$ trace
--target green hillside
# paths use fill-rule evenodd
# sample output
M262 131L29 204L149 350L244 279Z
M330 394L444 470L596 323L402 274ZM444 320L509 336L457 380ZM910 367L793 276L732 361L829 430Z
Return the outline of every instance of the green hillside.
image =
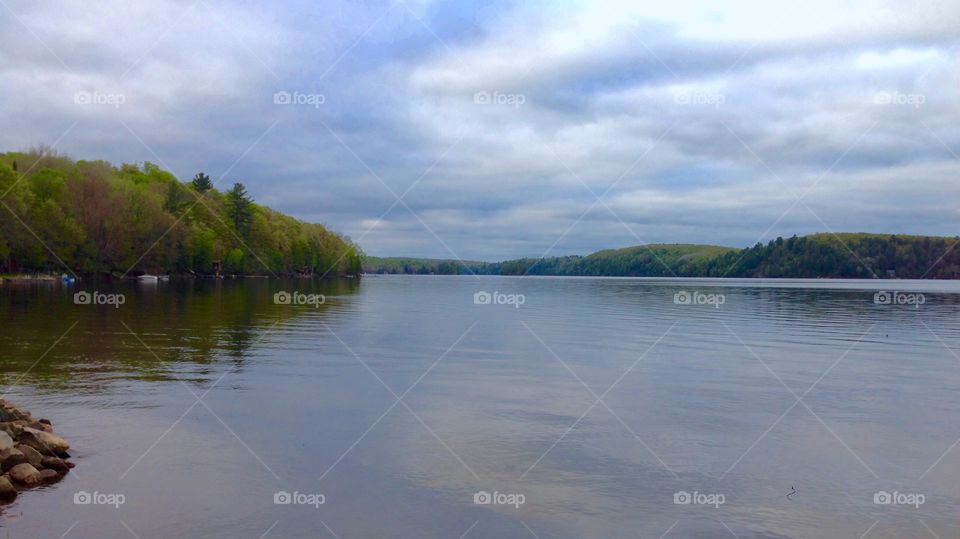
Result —
M598 251L590 255L519 259L493 263L469 262L466 267L458 262L411 258L383 259L368 257L363 262L364 271L374 273L414 273L463 274L467 273L511 275L690 277L844 278L911 278L950 279L960 278L960 249L953 249L960 238L946 237L851 233L833 234L822 233L802 237L780 238L745 249L708 245L682 244L656 244Z
M225 192L216 190L210 178L199 172L192 182L184 183L152 163L113 165L104 161L78 161L43 149L0 154L0 272L72 272L79 274L195 273L208 275L218 270L230 274L284 275L299 272L334 275L355 274L360 270L360 250L352 242L318 224L305 223L253 202L240 182Z

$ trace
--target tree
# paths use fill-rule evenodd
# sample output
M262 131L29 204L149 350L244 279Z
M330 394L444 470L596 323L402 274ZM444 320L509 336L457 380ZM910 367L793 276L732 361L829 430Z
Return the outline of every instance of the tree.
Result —
M210 179L210 177L202 172L198 172L192 180L191 184L194 189L201 194L212 189L213 185Z
M232 222L237 233L242 236L248 232L252 221L253 214L252 210L253 206L252 200L241 183L235 183L233 187L227 192L227 204L228 214Z

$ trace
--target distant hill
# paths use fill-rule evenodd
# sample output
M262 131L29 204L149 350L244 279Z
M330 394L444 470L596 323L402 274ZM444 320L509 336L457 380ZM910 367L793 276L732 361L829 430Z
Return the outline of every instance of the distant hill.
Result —
M362 260L363 273L388 274L439 274L448 275L478 273L486 273L485 268L489 263L472 261L461 262L454 259L441 259L398 257L386 257L364 256Z
M689 277L802 278L903 278L960 279L960 247L954 248L960 238L948 237L848 233L834 234L822 233L802 237L780 238L744 249L710 245L678 244L656 244L598 251L589 255L521 259L492 263L406 258L384 258L366 257L363 262L363 271L371 273L465 274L469 273L511 275Z

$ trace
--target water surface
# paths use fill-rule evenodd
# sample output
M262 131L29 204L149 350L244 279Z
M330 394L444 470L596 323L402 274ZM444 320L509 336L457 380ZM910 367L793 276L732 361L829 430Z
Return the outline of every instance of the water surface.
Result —
M960 417L960 282L806 281L370 276L358 281L190 281L149 284L3 285L0 289L0 367L9 400L52 422L74 446L75 473L57 485L23 494L1 517L4 537L274 538L293 537L558 537L923 538L956 536L960 485ZM74 292L124 293L121 307L73 304ZM273 295L279 291L324 294L322 306L277 305ZM73 504L80 491L124 494L120 507ZM478 491L523 495L521 506L474 504ZM323 494L322 506L274 504L275 493ZM918 306L875 303L877 291L923 294ZM924 495L920 506L875 504L877 492ZM476 293L522 294L523 305L474 304ZM683 304L684 293L717 300L701 305ZM723 504L677 504L687 495Z

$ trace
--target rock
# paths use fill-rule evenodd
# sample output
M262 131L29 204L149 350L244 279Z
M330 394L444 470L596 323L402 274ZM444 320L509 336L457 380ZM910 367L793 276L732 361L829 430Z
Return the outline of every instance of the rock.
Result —
M51 469L44 469L39 471L40 482L45 483L51 483L55 482L59 480L63 477L63 474L55 470Z
M10 478L15 482L29 487L37 485L41 479L41 473L29 463L21 463L13 467L9 472Z
M20 428L12 422L0 422L0 431L2 431L14 438L16 438L20 433Z
M7 432L0 431L0 451L14 447L13 439Z
M27 457L19 449L13 448L0 451L0 467L5 471L19 464L28 462Z
M0 409L0 417L3 421L24 420L31 420L31 414L20 410L15 407L9 405Z
M49 433L53 433L53 429L52 426L38 421L32 421L26 425L29 427L37 430L41 430Z
M35 449L44 455L55 456L66 456L69 448L69 443L58 435L35 429L28 427L23 427L22 431L18 437L18 441Z
M52 422L48 419L42 418L37 421L40 423L52 426Z
M0 499L8 503L17 497L17 491L16 489L7 476L0 476Z
M72 467L71 464L57 457L43 456L40 464L42 467L52 469L61 472L66 472Z
M35 449L27 445L19 444L17 449L23 453L27 460L27 462L34 466L35 468L39 468L43 459L43 455Z

